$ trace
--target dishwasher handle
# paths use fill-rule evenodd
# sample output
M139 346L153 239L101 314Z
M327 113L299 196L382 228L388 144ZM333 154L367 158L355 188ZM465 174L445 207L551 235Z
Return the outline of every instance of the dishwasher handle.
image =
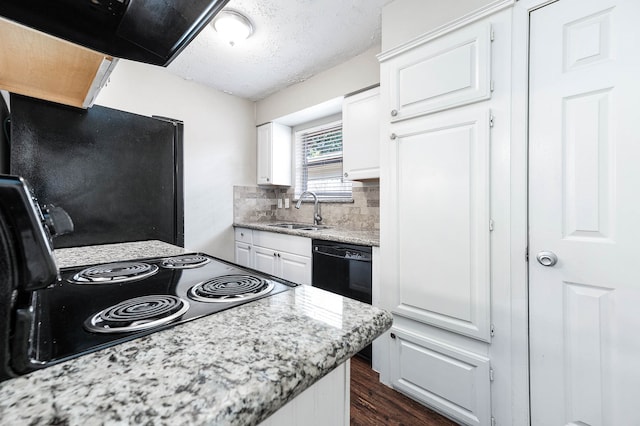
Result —
M371 253L366 252L355 249L338 246L332 246L314 245L313 249L313 253L315 254L332 257L348 260L353 260L365 262L371 262L372 258Z

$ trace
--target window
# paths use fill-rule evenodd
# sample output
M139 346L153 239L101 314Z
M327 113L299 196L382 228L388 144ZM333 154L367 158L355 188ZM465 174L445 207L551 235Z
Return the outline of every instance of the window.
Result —
M335 121L323 125L301 130L295 132L296 168L295 198L299 198L303 191L313 191L321 199L352 199L352 182L343 180L342 155L342 121Z

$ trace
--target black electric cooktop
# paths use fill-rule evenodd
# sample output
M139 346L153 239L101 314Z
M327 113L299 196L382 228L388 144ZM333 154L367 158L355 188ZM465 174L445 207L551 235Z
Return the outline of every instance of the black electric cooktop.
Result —
M38 320L35 327L33 352L30 357L33 363L52 364L155 332L160 330L290 289L295 284L201 254L192 254L165 258L156 258L62 269L60 282L34 293L34 304Z

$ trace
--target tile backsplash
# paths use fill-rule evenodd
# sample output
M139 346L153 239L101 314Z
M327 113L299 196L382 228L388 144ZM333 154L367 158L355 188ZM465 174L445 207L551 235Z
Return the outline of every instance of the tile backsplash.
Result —
M313 223L313 202L303 202L301 209L295 209L295 204L293 188L275 188L251 186L234 186L234 222L242 223L253 222L290 222ZM353 202L320 202L322 220L321 225L335 226L353 230L379 230L379 206L380 194L378 182L368 183L353 182ZM290 205L288 209L284 208L284 198L290 199ZM282 208L277 208L277 198L283 199Z

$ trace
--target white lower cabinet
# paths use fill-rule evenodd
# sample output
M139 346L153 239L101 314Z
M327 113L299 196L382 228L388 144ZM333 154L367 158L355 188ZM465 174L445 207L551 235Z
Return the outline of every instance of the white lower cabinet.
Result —
M277 252L271 248L259 247L253 247L254 268L262 272L273 275L279 276L279 265L277 257Z
M235 263L242 266L252 268L254 267L252 244L252 240L253 234L251 229L243 228L235 228Z
M296 426L300 425L311 426L324 426L328 425L345 426L350 425L350 361L348 360L293 399L260 424L262 426Z
M252 256L252 246L246 243L235 241L235 263L242 266L251 268L253 267Z
M467 425L490 425L491 410L490 389L490 362L487 356L468 349L464 349L457 343L430 337L428 332L414 332L395 326L390 330L391 342L390 358L391 366L389 378L393 387L449 417Z
M284 252L279 252L277 254L279 263L281 277L290 281L302 284L311 285L312 275L312 262L310 256L305 256Z
M262 272L282 278L300 284L311 285L312 275L311 244L310 238L289 235L264 231L252 230L244 228L236 228L236 243L235 260L238 264L251 267Z

